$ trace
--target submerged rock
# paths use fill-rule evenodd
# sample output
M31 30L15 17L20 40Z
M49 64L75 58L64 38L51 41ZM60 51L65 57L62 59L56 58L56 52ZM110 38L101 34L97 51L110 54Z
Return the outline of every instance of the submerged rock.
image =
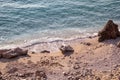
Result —
M116 24L111 20L109 20L102 30L98 32L98 37L99 35L98 41L101 42L108 39L115 39L120 36L120 31L119 33L118 25Z
M60 48L61 52L64 54L70 52L72 52L73 54L74 50L70 45L67 46L63 46L63 44Z

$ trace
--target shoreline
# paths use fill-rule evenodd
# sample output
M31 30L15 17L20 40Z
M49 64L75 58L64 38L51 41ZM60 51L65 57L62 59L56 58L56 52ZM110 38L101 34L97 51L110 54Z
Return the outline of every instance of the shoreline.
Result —
M49 42L39 43L35 43L28 46L13 49L7 50L1 50L0 67L0 75L2 79L11 80L16 79L14 80L20 79L18 80L24 79L33 80L31 79L39 80L43 79L48 80L80 80L78 79L85 80L119 80L120 78L120 33L118 29L118 25L112 22L114 21L111 20L110 19L102 30L98 32L98 36L95 36L82 39L80 38L64 41L58 40Z
M8 80L12 80L15 76L20 79L24 79L22 78L28 79L30 77L30 78L30 80L32 76L26 77L25 76L23 77L17 77L16 74L28 74L32 72L33 73L37 70L42 70L47 74L47 78L50 80L56 80L60 79L64 80L68 80L69 76L74 77L80 76L82 73L83 75L85 74L80 71L85 71L87 70L85 77L79 77L81 78L90 80L90 78L88 79L87 77L92 75L96 75L91 77L93 80L97 80L92 78L97 77L101 78L101 80L105 80L105 77L109 80L110 78L110 76L106 76L111 74L111 71L116 71L116 72L112 72L112 74L117 74L117 70L120 67L116 67L120 65L120 59L117 57L120 57L119 53L120 49L116 47L117 43L118 41L119 43L120 38L118 38L114 40L107 40L103 42L98 42L98 37L94 37L92 38L85 38L84 40L78 39L70 41L68 41L63 44L68 45L69 45L73 48L75 52L67 56L66 56L60 52L62 51L59 50L59 45L60 47L62 42L52 42L51 44L47 44L47 43L41 45L39 44L28 48L29 52L29 56L27 57L18 57L14 59L0 59L0 62L1 66L0 71L6 75L3 76L7 76L7 74L12 75L11 79ZM49 53L41 53L40 54L41 50L47 50L51 52ZM14 69L15 68L13 67L17 68L17 71L9 73L7 72L12 70L10 69ZM32 53L34 49L39 50L33 53ZM90 43L90 45L87 45L87 43ZM26 70L27 70L27 72L23 71ZM57 44L57 48L56 46ZM117 78L115 79L117 80ZM46 46L47 45L49 46ZM54 47L56 48L53 48ZM27 66L29 67L26 67Z
M43 39L41 42L41 39L35 39L27 41L28 40L23 40L22 42L20 41L19 43L19 40L14 43L15 42L11 42L0 45L0 49L9 49L19 47L23 48L36 45L39 44L49 43L58 42L67 42L75 40L79 39L77 40L81 39L82 41L83 39L92 38L97 36L97 33L92 33L94 34L87 36L83 37L77 36L79 37L67 38L68 39L62 38L49 38L43 41Z

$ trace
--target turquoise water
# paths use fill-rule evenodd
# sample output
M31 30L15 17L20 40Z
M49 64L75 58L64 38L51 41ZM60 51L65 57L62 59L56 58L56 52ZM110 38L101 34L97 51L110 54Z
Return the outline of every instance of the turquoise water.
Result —
M35 40L42 41L48 40L63 39L69 39L73 38L89 36L89 35L93 35L93 33L95 33L105 24L108 19L112 19L117 22L119 22L120 20L120 0L0 0L0 44L14 44L20 42L28 42L32 40L35 41Z

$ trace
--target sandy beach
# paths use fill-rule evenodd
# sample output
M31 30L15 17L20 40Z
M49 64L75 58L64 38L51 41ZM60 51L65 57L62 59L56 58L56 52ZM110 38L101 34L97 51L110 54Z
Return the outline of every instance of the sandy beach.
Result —
M120 0L0 0L0 80L120 80Z
M113 39L104 41L105 42L98 42L98 37L96 36L97 37L93 37L82 39L78 39L62 42L64 41L57 41L49 43L37 44L33 46L26 47L26 49L30 49L27 51L29 51L28 56L23 57L19 57L12 59L0 59L0 70L2 73L2 78L0 79L7 80L40 80L42 79L34 79L35 73L37 71L43 71L45 74L47 78L43 79L42 80L119 80L119 73L120 53L120 48L117 47L117 44L119 40L120 42L120 38L118 38L114 40ZM71 53L66 55L62 54L59 48L62 44L66 45L70 45L74 49L74 53ZM41 53L40 54L41 50L47 50L51 52L49 53Z

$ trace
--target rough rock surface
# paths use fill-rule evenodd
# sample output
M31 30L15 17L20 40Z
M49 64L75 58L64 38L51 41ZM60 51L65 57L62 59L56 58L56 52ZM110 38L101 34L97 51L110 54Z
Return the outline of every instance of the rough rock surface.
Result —
M74 50L70 45L64 46L62 45L60 48L61 52L64 54L70 52L72 52L73 54Z
M16 48L14 49L10 49L6 50L8 49L2 50L0 50L0 58L4 58L8 59L13 58L18 56L27 55L28 51L29 50L24 50L20 48Z
M35 78L37 78L39 80L47 80L47 77L45 73L46 72L40 71L37 70L35 73Z
M98 41L101 42L108 39L115 39L120 36L120 31L119 33L118 25L116 24L111 20L110 19L101 31L99 31L98 36L99 36Z

